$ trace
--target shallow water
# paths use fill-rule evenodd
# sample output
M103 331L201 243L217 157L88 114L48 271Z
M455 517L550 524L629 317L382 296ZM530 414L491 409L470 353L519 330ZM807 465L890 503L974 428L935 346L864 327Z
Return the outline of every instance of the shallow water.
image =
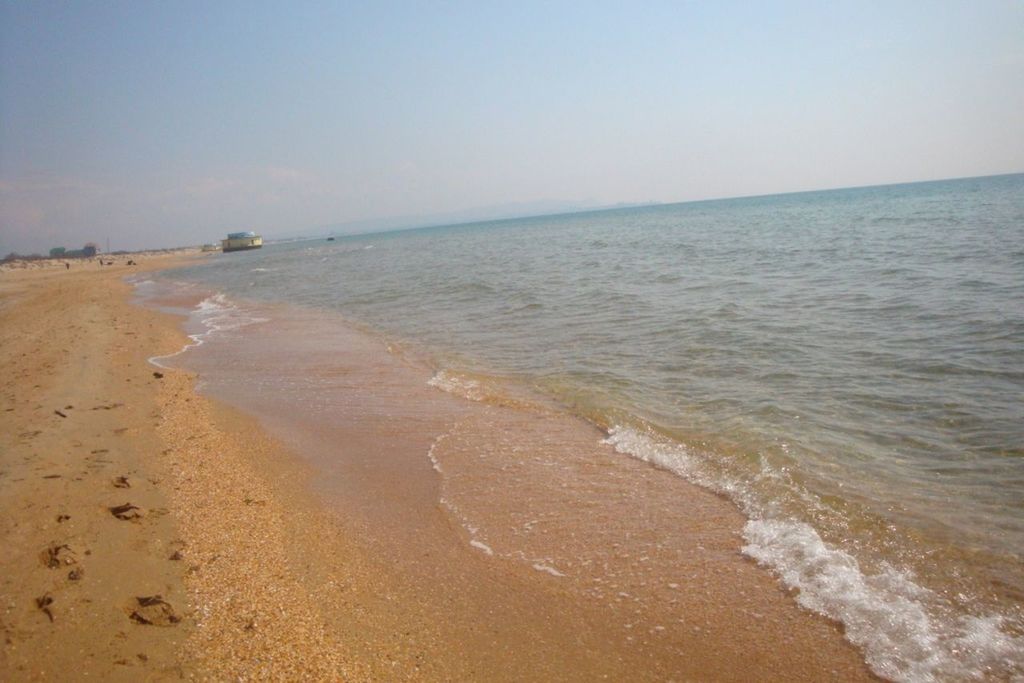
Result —
M177 271L169 277L223 293L195 313L196 332L244 333L251 319L272 314L258 302L282 302L341 315L425 359L434 370L433 387L476 401L544 400L603 428L605 445L729 496L747 518L744 551L799 591L800 604L841 621L876 673L907 680L1024 675L1024 569L1024 186L1024 176L1017 175L577 214L269 246L257 252L218 256L209 264ZM480 552L495 551L476 519L465 519ZM471 510L475 497L450 480L454 508ZM450 438L450 462L459 461L458 438Z

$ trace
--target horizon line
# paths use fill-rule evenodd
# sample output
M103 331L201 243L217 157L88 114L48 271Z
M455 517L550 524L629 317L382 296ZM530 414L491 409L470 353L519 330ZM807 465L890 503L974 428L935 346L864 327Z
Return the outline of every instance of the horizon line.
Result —
M432 222L406 227L346 233L335 233L327 232L274 240L275 242L311 240L329 236L338 237L352 237L407 232L437 228L487 224L529 219L600 213L658 207L668 207L694 204L755 199L795 195L853 190L860 190L911 185L1024 175L1024 170L1011 172L987 174L975 176L961 176L896 182L796 190L772 193L744 195L719 196L706 198L664 202L617 202L613 204L591 208L538 214L526 214L496 218L450 222ZM401 217L384 217L377 219L364 219L368 221L400 220ZM319 226L313 230L325 229L329 226Z

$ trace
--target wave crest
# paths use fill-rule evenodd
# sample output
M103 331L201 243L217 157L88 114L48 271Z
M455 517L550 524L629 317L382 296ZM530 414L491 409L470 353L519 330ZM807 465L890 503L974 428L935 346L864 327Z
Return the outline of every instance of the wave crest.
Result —
M798 591L796 599L800 606L843 623L846 639L863 649L866 663L878 675L896 681L935 681L995 678L1024 681L1024 639L1006 629L1009 620L1002 615L956 616L945 599L915 582L911 573L884 563L876 573L866 573L853 555L826 542L811 525L797 520L773 517L769 505L760 503L755 494L737 478L715 472L683 444L671 443L631 427L614 426L604 441L620 452L669 470L698 485L729 496L748 518L743 531L745 543L741 552L773 571L787 587Z

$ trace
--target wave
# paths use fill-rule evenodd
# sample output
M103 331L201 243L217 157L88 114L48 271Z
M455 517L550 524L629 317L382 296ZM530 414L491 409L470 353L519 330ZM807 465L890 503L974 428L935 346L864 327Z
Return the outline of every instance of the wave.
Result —
M463 529L469 546L489 557L525 563L537 571L543 572L558 578L563 578L567 575L555 567L554 559L547 557L531 557L520 550L512 551L496 549L495 545L485 538L480 527L470 521L470 518L448 494L449 477L442 465L437 451L443 450L443 443L459 428L457 423L451 430L436 437L426 452L433 470L441 477L441 494L439 498L440 507Z
M826 542L813 527L802 521L775 516L739 479L716 473L682 444L674 443L631 427L614 426L604 441L619 452L668 470L696 484L729 497L747 515L742 552L776 574L785 586L798 592L796 600L802 607L843 623L846 639L863 649L866 663L877 675L896 681L918 682L973 679L996 677L1024 681L1024 638L1009 631L1009 619L1002 615L958 615L945 598L916 583L911 572L884 563L875 573L867 572L853 555Z
M219 292L202 299L190 313L190 317L198 321L204 331L188 335L189 341L180 349L174 353L149 357L148 363L166 369L172 367L161 362L180 355L191 349L202 345L214 334L237 329L261 322L265 322L269 319L256 316L229 299L224 293Z

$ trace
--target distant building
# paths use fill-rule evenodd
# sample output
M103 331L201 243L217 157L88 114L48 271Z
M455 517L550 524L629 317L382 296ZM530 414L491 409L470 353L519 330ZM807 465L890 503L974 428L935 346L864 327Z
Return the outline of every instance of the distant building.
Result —
M88 257L94 257L98 251L98 247L95 243L89 242L83 247L82 252L83 256Z
M229 233L226 239L222 240L222 252L229 252L242 250L257 249L262 247L262 237L251 231L244 231L246 232Z
M66 251L66 247L55 247L51 248L49 252L50 258L61 258L65 256Z

